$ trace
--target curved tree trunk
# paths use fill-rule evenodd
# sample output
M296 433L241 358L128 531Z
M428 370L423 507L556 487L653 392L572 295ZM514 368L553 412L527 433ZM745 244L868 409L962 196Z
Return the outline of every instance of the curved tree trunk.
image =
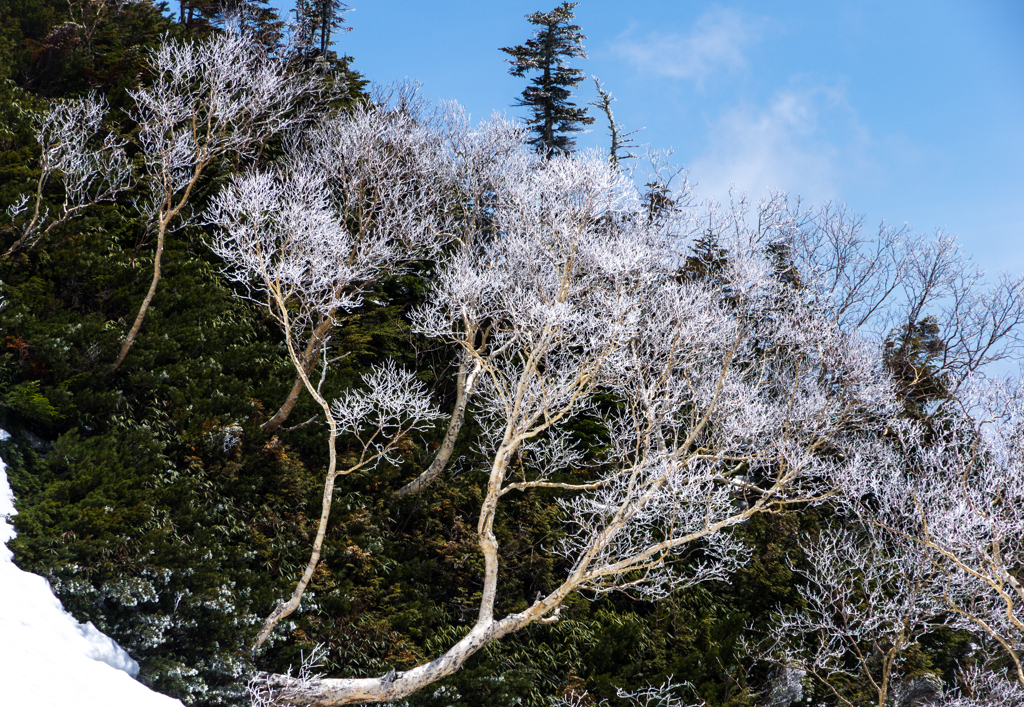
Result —
M464 421L467 402L480 369L479 364L471 371L467 371L467 366L464 362L460 367L457 377L456 399L449 426L441 445L434 459L428 468L415 479L395 493L399 496L418 495L435 479L444 471L453 453L456 441Z
M318 565L325 536L333 497L334 482L337 476L334 422L331 418L331 436L329 440L329 450L330 458L322 500L321 514L310 558L290 598L278 605L266 620L258 635L255 644L257 648L265 642L276 625L284 618L288 616L298 608L305 590Z
M2 260L10 258L24 246L35 232L38 223L40 218L40 211L42 199L42 193L47 180L47 170L44 168L38 180L33 215L30 221L23 229L21 235L0 258Z
M458 671L469 657L488 644L533 623L552 623L552 619L543 616L557 609L570 591L568 581L547 597L536 602L525 611L510 615L499 621L481 618L469 633L445 653L432 661L403 672L392 672L375 678L336 679L324 678L305 679L279 674L265 675L257 689L272 705L303 705L311 707L332 707L338 705L376 703L401 699L426 686Z
M119 354L107 375L116 373L126 358L138 334L146 314L155 294L162 273L161 266L162 253L164 248L166 230L169 219L164 219L159 222L157 242L152 280L148 291L139 310L136 318L120 350Z
M174 191L165 186L162 205L157 213L157 243L152 280L150 287L133 324L122 346L118 356L107 375L111 376L116 373L126 358L136 338L153 299L162 274L161 263L167 229L173 220L188 202L192 191L208 161L204 159L195 164L190 182L186 185L178 201L174 204L173 197Z
M272 417L261 425L261 430L268 433L275 432L287 420L295 405L304 387L303 378L297 374L294 383L283 404ZM307 374L311 372L307 368Z
M305 384L303 375L297 371L295 381L284 402L274 415L274 416L261 425L262 432L271 433L277 430L287 420L295 406ZM328 315L316 328L302 355L301 360L305 376L309 376L312 372L316 352L326 336L335 323L334 315L336 310L332 310Z
M300 604L302 596L316 569L319 562L322 546L326 533L333 497L334 482L339 474L337 470L336 439L338 432L337 423L331 412L330 406L311 383L306 370L309 360L300 360L293 347L292 342L286 332L286 340L291 358L298 372L301 381L323 410L329 426L329 462L325 480L321 512L310 558L290 598L278 605L265 621L255 641L255 646L259 647L265 642L276 625L296 610ZM286 320L284 331L288 332ZM281 311L286 311L282 303ZM311 349L307 346L306 353Z
M442 678L454 673L476 652L487 644L520 627L511 625L512 616L502 622L478 625L446 653L433 661L404 672L393 672L377 678L347 679L320 679L304 680L285 675L275 674L266 676L266 682L261 691L274 705L307 705L311 707L374 703L400 699ZM525 625L526 621L516 622Z
M376 678L336 679L306 679L277 674L267 675L261 685L255 688L270 704L289 705L307 705L314 707L383 702L400 699L459 670L466 660L487 644L536 622L552 623L557 617L543 617L559 608L562 602L580 583L584 576L584 565L577 566L570 575L557 589L522 612L511 614L496 622L493 617L498 577L498 546L493 530L496 506L501 494L501 484L512 452L519 442L507 438L494 460L477 530L481 549L485 560L485 571L477 622L468 634L441 656L432 661L403 672L392 672Z

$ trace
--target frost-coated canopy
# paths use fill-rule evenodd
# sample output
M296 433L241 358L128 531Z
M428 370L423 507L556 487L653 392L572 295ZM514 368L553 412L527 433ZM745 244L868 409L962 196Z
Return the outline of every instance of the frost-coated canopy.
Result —
M437 417L412 375L390 365L364 378L365 388L328 404L305 372L310 348L324 347L336 314L358 305L365 288L419 260L428 274L425 302L410 314L414 331L449 347L459 364L457 404L446 445L454 442L462 410L472 410L486 485L476 533L485 564L478 619L468 634L436 661L383 678L311 681L271 675L265 687L286 702L333 704L396 699L457 670L479 647L530 624L556 622L563 601L572 591L594 596L615 590L656 599L680 587L725 577L748 559L748 549L733 530L754 515L831 498L885 467L902 404L874 328L901 321L890 311L896 277L905 297L920 312L957 286L943 241L928 248L865 247L842 210L803 214L777 194L752 207L742 199L700 212L683 207L685 198L654 201L596 151L544 159L528 148L523 130L498 118L472 127L462 110L452 104L432 113L405 94L395 103L368 104L292 142L278 169L239 176L216 199L210 218L222 228L213 245L226 264L225 272L270 312L284 330L293 361L332 430L323 515L311 559L293 597L267 620L260 641L297 605L318 560L335 476L335 435L354 434L363 451L354 469L391 459L399 436ZM552 550L566 560L561 583L520 612L495 617L501 549L493 524L503 505L531 488L552 491L567 531ZM1020 319L1020 309L994 307L1002 315L974 328L964 316L962 351L947 370L966 371L990 354L969 338ZM572 430L586 420L603 448L585 455ZM1018 282L994 293L991 302L1010 302Z

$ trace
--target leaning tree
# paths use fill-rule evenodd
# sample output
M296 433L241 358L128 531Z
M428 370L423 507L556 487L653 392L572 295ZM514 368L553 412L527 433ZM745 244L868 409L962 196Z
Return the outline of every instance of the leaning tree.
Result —
M465 160L490 166L486 235L438 251L432 291L412 318L416 331L448 346L475 376L470 404L477 422L484 484L475 537L483 560L478 618L466 634L440 656L410 670L367 678L302 680L284 675L269 675L262 686L283 702L320 705L386 701L400 698L456 671L481 647L530 625L557 622L562 604L574 591L597 595L620 590L653 600L690 584L723 578L748 558L735 529L758 513L775 511L828 494L824 481L840 467L864 463L856 451L894 409L893 394L876 347L841 327L825 298L816 299L779 269L774 244L790 237L797 222L778 198L750 219L742 205L707 216L729 254L712 278L680 278L680 245L648 212L634 185L597 153L543 158L528 148L521 133L497 120L456 141L441 131L442 149L423 150L440 161L418 180L415 199L437 189L439 213L458 213L473 194L464 188ZM352 241L343 218L330 223L331 176L312 190L300 186L309 176L297 158L279 174L252 174L224 193L217 247L233 278L243 282L286 331L310 331L315 313L351 305L356 292L337 280L338 256L321 250ZM567 570L559 583L520 611L497 615L503 551L494 523L522 493L545 488L566 525L563 539L555 549ZM362 469L387 459L392 441L435 414L417 387L393 383L403 374L394 367L367 377L362 390L332 403L319 399L331 436L346 432L363 445ZM325 479L324 508L311 559L284 610L294 609L316 564L334 482L346 470L331 466ZM598 457L583 455L570 428L582 419L592 423L608 446ZM391 243L411 257L424 257L412 239ZM260 635L263 639L283 614L278 606ZM297 371L304 366L299 347L288 344ZM358 126L341 121L335 139ZM422 224L415 233L440 232L436 224ZM369 239L367 251L385 244ZM424 129L420 141L435 139Z
M409 374L389 365L366 378L367 392L353 392L332 403L321 395L322 378L313 375L318 362L324 375L330 338L342 314L359 305L365 292L384 277L397 275L411 261L431 256L446 242L445 179L436 139L407 103L395 110L369 103L325 123L290 145L287 159L274 170L237 176L214 200L207 217L222 228L212 247L226 264L226 274L246 288L248 297L265 308L284 333L287 350L298 379L280 411L269 421L281 424L303 388L317 401L327 425L329 460L319 521L310 558L292 594L271 613L257 637L257 646L265 641L278 623L296 610L318 564L329 518L336 477L396 459L397 447L406 435L437 416L421 387ZM359 452L355 462L339 468L335 440L343 433L355 439Z
M113 201L132 185L133 177L124 142L111 135L102 135L102 125L107 113L106 101L91 92L84 97L55 102L34 119L34 132L41 151L38 162L40 172L33 193L24 195L5 210L12 224L6 229L15 235L15 240L0 256L0 261L11 258L21 251L31 248L96 204ZM45 206L47 187L55 178L60 181L62 194L60 206L52 212Z
M116 372L128 356L155 296L162 276L162 263L167 236L191 222L193 204L202 178L218 165L229 160L241 165L259 154L269 138L303 124L309 117L305 99L322 90L313 76L294 72L242 34L228 33L204 42L165 42L153 52L149 64L156 77L151 85L129 91L133 104L128 113L138 127L136 142L141 158L140 184L145 194L139 202L150 231L155 238L151 282L110 372Z
M134 186L141 192L135 203L154 242L151 281L109 373L113 374L122 366L139 334L160 283L167 236L194 222L194 206L202 180L218 167L230 162L239 167L256 159L272 137L297 128L308 120L314 103L307 101L322 92L322 83L310 73L292 69L235 27L206 41L165 41L149 55L149 68L154 76L152 84L129 90L128 117L138 126L131 139L135 162L129 159L128 142L103 131L106 103L94 95L54 104L35 121L36 138L40 146L40 175L33 194L25 196L7 210L16 238L0 261L37 244L96 203L110 202ZM63 190L63 202L54 213L45 207L45 191L56 176Z

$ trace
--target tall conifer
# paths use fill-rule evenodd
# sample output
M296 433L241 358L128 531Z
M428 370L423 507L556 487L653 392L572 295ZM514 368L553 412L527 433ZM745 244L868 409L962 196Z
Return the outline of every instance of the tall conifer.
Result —
M309 54L326 57L334 34L350 31L352 27L345 27L344 13L353 9L339 0L297 0L296 5L300 42L303 50Z
M509 71L513 76L525 77L528 72L538 72L515 105L528 107L533 114L527 121L533 134L529 141L538 151L547 156L572 152L575 142L570 135L595 121L587 115L586 108L579 108L570 100L572 91L584 78L583 70L571 68L565 63L567 58L588 58L581 41L586 38L579 26L572 23L577 2L565 2L548 13L538 12L526 16L530 23L540 27L524 45L500 48L512 58L506 60L512 65Z

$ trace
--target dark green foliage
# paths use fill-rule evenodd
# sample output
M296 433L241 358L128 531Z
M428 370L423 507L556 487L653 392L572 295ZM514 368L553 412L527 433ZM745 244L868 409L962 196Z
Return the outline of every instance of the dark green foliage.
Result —
M920 420L925 416L928 404L947 400L950 394L943 372L943 357L946 352L945 344L940 336L939 325L933 317L927 317L920 321L908 324L891 334L885 343L885 361L899 387L897 392L907 415Z
M270 4L269 0L236 0L221 3L213 9L222 22L231 22L237 25L240 30L269 52L276 52L282 48L286 23L280 18L277 8Z
M294 379L277 326L229 288L199 228L182 231L167 243L163 281L132 353L116 377L106 375L151 275L150 237L130 199L93 209L39 246L0 266L0 425L14 436L0 447L17 500L15 559L22 568L47 576L67 609L113 636L142 665L142 681L194 705L245 704L245 674L255 669L285 671L318 643L327 647L326 674L361 677L413 666L446 650L475 622L483 572L475 532L483 484L470 411L449 472L423 495L396 500L392 493L427 467L445 427L407 441L401 466L340 478L323 555L301 610L284 624L258 655L249 650L259 624L291 587L308 556L326 465L324 433L314 402L303 393L285 430L268 437L258 428L282 403ZM484 648L456 675L411 697L411 705L548 705L551 696L584 689L615 704L616 688L659 684L669 676L688 681L709 707L753 705L770 669L750 664L738 638L763 624L772 610L796 601L790 563L800 563L797 541L817 526L814 516L796 514L754 519L738 530L752 547L753 561L728 584L693 587L655 605L625 596L570 598L557 625L536 626ZM38 180L30 116L50 98L96 89L115 107L110 128L128 134L126 89L146 80L145 55L161 38L210 31L196 5L183 6L192 22L172 23L163 4L77 5L51 0L4 0L0 14L0 207L6 207ZM371 365L387 358L417 370L443 409L453 401L452 355L410 333L405 315L421 301L432 273L428 263L410 274L384 281L334 331L324 393L327 399L356 384ZM504 506L495 528L502 547L499 612L517 611L554 587L570 568L550 552L563 530L553 494L536 490ZM521 71L542 70L521 104L534 108L535 145L547 153L571 150L569 135L589 120L567 100L581 73L564 65L563 58L583 56L579 28L571 24L573 2L529 18L542 29L524 47L546 64L522 54ZM892 340L891 365L919 369L937 355L925 324ZM714 280L729 256L709 233L686 261L680 277ZM965 650L960 636L936 636L924 643L921 663L951 676ZM333 109L364 98L364 81L343 58L332 65ZM591 420L577 419L568 427L579 447L595 460L607 445ZM84 8L97 11L90 35L59 35L60 27ZM667 187L654 184L648 194L653 220L678 207ZM199 185L199 205L229 177L234 165L223 164ZM280 146L266 144L262 159L273 160ZM0 247L13 239L0 222ZM787 253L778 252L780 271L787 268ZM339 455L353 451L342 437Z
M350 31L352 27L345 27L344 13L353 9L339 0L298 0L296 4L297 22L299 29L299 42L306 52L327 58L334 34Z
M282 49L286 24L280 17L277 8L270 4L269 0L178 0L177 22L192 36L208 32L215 28L224 29L229 24L249 37L269 53L276 53ZM166 11L166 4L162 6Z
M565 2L548 13L538 12L526 16L530 23L539 28L525 44L500 49L513 58L506 60L513 65L508 72L514 76L522 78L529 73L538 72L515 105L529 108L531 113L527 121L533 134L529 142L541 153L549 156L571 152L575 144L571 136L595 121L587 115L586 108L579 108L571 101L572 91L584 78L582 70L570 67L564 62L568 58L587 58L581 41L586 37L572 21L574 17L573 9L580 3Z
M3 45L0 56L4 63L4 74L23 88L48 98L78 94L91 88L100 89L116 104L123 89L134 85L144 67L144 48L152 46L173 27L162 14L166 5L147 2L118 4L101 0L73 0L69 2L48 2L37 0L9 0L5 7L0 5L0 23Z
M291 379L278 334L226 286L198 231L185 233L167 247L165 281L131 359L113 381L105 378L123 331L149 280L146 227L128 201L113 206L95 208L38 248L0 266L0 332L0 424L14 436L1 450L18 500L16 559L23 568L48 576L67 609L107 631L141 663L143 682L195 704L244 703L244 675L253 665L247 650L254 628L291 579L283 573L300 564L308 536L307 502L316 502L320 456L300 460L278 440L259 437L261 412L278 404ZM19 81L3 80L5 127L0 139L1 197L5 206L34 185L37 152L28 115L45 104L28 87L49 97L97 87L116 105L125 105L123 89L143 78L144 54L174 28L152 4L140 3L97 24L90 49L82 42L43 63L27 49L51 35L53 25L66 21L67 7L26 6L20 19L4 14L4 73ZM349 338L369 350L375 337L354 324ZM213 174L204 190L224 177Z
M136 285L130 251L118 247L118 237L94 227L3 272L5 305L0 325L11 340L3 371L7 391L1 415L17 441L42 440L43 459L25 443L14 456L4 451L21 511L15 522L19 535L12 547L22 567L49 576L66 608L114 636L143 666L142 680L167 692L213 704L237 698L247 632L276 591L264 569L277 552L292 552L303 543L301 506L314 485L286 455L230 448L235 438L251 438L262 381L283 374L278 345L222 283L215 269L189 250L173 252L163 303L126 374L110 384L102 378L116 349L119 327L108 326ZM282 533L261 525L276 515L298 529Z

